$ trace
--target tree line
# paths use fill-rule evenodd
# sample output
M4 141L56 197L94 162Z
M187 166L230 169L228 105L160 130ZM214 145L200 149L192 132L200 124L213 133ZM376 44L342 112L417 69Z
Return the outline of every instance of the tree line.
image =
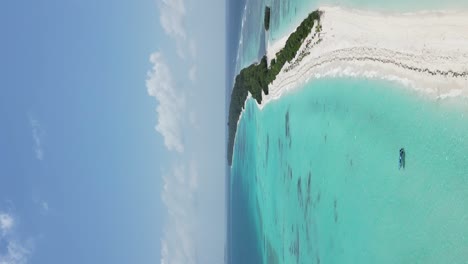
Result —
M232 165L232 159L235 137L237 130L237 123L246 101L249 92L259 105L262 101L262 90L267 96L268 92L268 85L273 82L286 62L290 62L296 55L305 38L309 35L314 25L314 21L320 21L321 11L317 10L308 15L288 38L286 42L285 47L276 54L276 58L273 59L268 67L266 54L258 63L252 64L246 68L242 69L235 79L235 83L232 90L229 111L228 127L229 131L227 152L229 165Z

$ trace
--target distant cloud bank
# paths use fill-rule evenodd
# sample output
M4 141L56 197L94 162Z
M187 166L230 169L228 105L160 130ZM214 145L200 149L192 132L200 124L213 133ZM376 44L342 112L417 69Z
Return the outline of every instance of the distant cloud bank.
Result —
M158 118L156 129L164 138L164 142L167 149L171 151L174 150L180 153L184 152L184 145L182 139L182 128L186 104L185 101L185 95L175 89L171 73L160 52L156 52L150 55L150 61L153 65L152 70L148 73L148 77L146 81L147 90L149 95L155 97L159 104L156 110Z
M160 20L161 26L166 34L170 37L175 40L177 50L177 54L182 58L186 58L187 52L189 55L193 60L196 56L196 45L194 39L187 33L186 22L185 23L186 15L186 7L184 0L162 0L158 2L159 4Z
M164 185L162 193L162 200L167 209L168 213L165 225L163 231L163 237L161 241L161 264L180 263L190 264L197 263L197 252L195 242L195 229L197 205L196 194L198 187L198 175L196 163L192 161L189 165L180 164L173 167L172 172L163 177L163 181Z

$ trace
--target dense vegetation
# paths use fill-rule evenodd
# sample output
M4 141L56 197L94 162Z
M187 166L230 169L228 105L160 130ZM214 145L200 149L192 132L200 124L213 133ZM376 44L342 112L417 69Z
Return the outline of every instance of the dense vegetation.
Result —
M270 67L268 67L266 55L261 59L259 63L250 65L249 67L242 69L236 77L234 86L232 91L229 112L229 117L228 126L229 132L227 153L229 166L232 164L232 160L234 141L237 129L237 124L249 92L256 101L260 104L262 100L262 91L268 95L268 85L275 80L277 75L286 62L290 62L295 56L302 43L311 31L315 20L319 21L321 13L321 11L317 10L313 12L297 27L295 32L291 34L287 40L284 48L276 54L276 58L271 61Z
M265 30L267 31L269 30L270 22L270 7L266 6L265 9L264 22Z

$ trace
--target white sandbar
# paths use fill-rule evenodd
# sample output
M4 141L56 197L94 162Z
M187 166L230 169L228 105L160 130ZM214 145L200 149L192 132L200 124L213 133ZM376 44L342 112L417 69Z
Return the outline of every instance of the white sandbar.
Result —
M322 28L321 33L316 33L315 26L291 62L285 64L273 83L269 85L269 95L264 95L260 108L272 100L279 98L284 92L297 87L313 78L344 76L384 79L400 82L406 86L423 92L435 98L442 98L458 96L468 97L468 11L448 12L425 12L398 14L386 14L374 12L345 9L338 7L324 7L319 9L324 12L320 21ZM267 56L269 60L284 46L287 38L282 38L272 45L268 44Z

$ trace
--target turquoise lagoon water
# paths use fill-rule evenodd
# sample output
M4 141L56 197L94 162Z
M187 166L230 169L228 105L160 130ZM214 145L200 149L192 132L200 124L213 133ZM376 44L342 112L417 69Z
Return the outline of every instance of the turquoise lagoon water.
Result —
M259 110L254 100L248 100L237 132L233 165L228 170L230 182L228 193L228 234L227 257L229 263L468 263L468 103L466 99L435 100L427 98L395 83L361 79L322 79L313 81ZM275 41L297 26L309 12L324 4L382 11L417 11L422 10L468 8L468 1L414 1L330 0L322 1L290 0L232 0L231 4L238 7L238 21L245 17L244 26L234 23L227 30L231 32L238 30L243 44L237 45L239 39L231 39L232 46L230 54L231 80L244 67L258 60L264 53L265 40ZM272 7L271 30L267 35L263 34L263 9L266 4ZM406 170L398 170L398 149L405 146L407 157ZM231 92L232 84L228 82L227 95Z
M239 125L231 174L231 220L229 228L231 242L229 257L231 263L467 263L468 256L468 103L461 99L435 101L390 82L353 79L321 79L312 82L267 105L263 110L259 110L255 102L249 99ZM398 152L401 146L406 149L406 169L398 170Z

